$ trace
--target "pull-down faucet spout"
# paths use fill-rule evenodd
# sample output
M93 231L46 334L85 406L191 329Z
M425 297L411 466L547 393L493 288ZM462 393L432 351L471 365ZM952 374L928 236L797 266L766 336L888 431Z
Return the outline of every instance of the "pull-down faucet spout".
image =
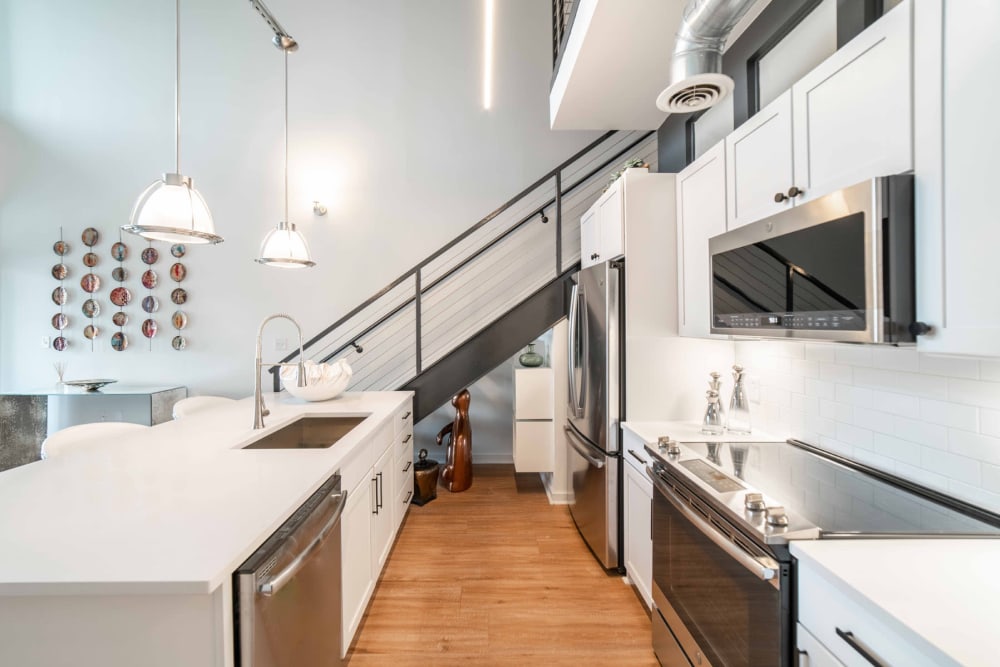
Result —
M254 420L253 429L260 429L264 427L263 418L269 414L263 400L261 382L261 373L263 365L276 366L297 366L297 387L307 387L306 375L303 363L304 356L302 330L297 321L287 314L279 313L266 317L259 326L256 343L254 393ZM265 364L262 360L262 336L265 325L270 321L279 318L288 320L294 324L298 333L299 361L293 364L277 362Z

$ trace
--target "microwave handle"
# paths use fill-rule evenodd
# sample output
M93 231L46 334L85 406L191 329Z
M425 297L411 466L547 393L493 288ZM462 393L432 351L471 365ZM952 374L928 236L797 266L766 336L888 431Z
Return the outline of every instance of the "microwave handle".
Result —
M754 557L723 536L703 518L687 506L685 502L675 494L651 468L647 467L647 474L653 482L657 490L692 524L718 547L760 579L769 582L777 589L778 564L771 559Z

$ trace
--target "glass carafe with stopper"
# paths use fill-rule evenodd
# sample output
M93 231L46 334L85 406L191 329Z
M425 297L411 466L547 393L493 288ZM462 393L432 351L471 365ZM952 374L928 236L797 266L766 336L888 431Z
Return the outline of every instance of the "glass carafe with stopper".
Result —
M751 427L750 403L746 392L745 383L745 369L738 364L733 366L734 385L726 421L727 430L734 434L751 434Z
M724 431L724 421L722 409L718 392L711 389L706 392L707 404L701 430L702 434L715 435L721 435Z

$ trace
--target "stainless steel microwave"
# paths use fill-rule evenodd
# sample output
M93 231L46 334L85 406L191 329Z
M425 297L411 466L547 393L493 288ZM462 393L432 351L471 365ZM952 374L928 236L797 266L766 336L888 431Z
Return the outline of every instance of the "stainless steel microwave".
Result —
M722 334L864 343L904 344L913 342L915 311L913 175L906 174L875 178L832 193L710 239L709 244L712 280L711 297L711 333Z

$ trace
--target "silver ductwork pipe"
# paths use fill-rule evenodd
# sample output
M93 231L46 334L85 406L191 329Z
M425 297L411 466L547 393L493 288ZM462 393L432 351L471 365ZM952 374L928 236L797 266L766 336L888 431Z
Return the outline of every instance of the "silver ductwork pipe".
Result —
M722 54L729 36L736 24L758 0L689 0L677 33L670 68L670 84L658 97L656 103L661 110L673 113L687 113L711 107L731 92L734 86L732 79L722 74Z

